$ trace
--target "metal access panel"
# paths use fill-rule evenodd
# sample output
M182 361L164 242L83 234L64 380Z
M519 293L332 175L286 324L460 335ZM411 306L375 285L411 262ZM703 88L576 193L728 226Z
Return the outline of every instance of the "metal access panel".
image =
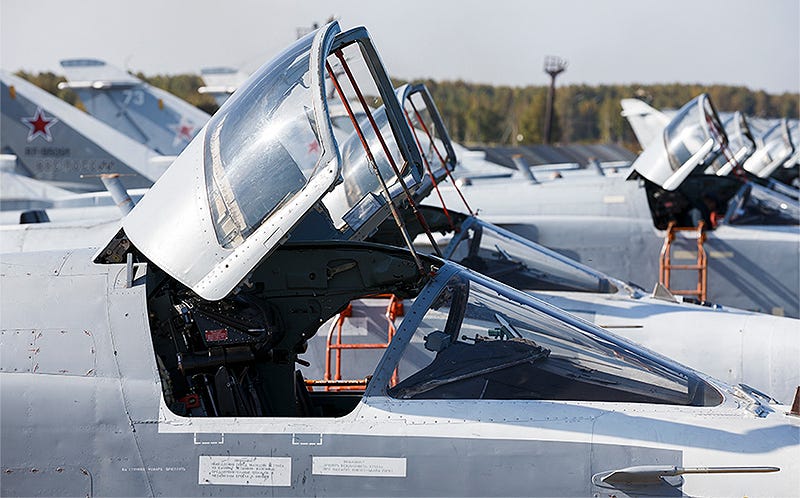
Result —
M93 335L89 330L69 328L50 328L46 329L20 329L0 330L0 372L32 373L62 375L93 376L96 368L96 349Z

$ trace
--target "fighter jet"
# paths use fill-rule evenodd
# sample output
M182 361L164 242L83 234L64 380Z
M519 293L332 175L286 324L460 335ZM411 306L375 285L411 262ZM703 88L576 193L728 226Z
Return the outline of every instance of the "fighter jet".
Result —
M59 86L76 91L87 110L94 118L16 76L2 72L2 149L6 155L3 162L2 223L18 223L23 214L35 211L36 220L42 220L41 210L47 209L47 220L78 221L89 218L110 220L118 217L112 196L105 192L77 195L36 186L30 179L11 176L22 175L80 192L95 192L104 189L103 178L108 179L110 175L120 175L125 186L132 188L150 187L210 116L169 93L153 87L119 69L94 59L62 60L62 66L70 80ZM143 193L131 191L134 200ZM107 205L109 209L93 209L99 205Z
M342 185L344 198L361 212L394 207L392 189L421 182L422 165L373 43L364 27L341 32L333 22L298 41L266 65L212 119L122 223L122 230L102 249L4 255L0 267L5 284L17 291L0 295L2 358L0 486L4 495L370 495L560 495L617 494L787 495L795 492L800 424L789 408L699 374L455 263L380 244L336 241L290 242L315 226L359 231L320 200ZM295 368L309 337L353 299L387 292L416 299L364 391L309 391ZM343 87L350 79L333 66L356 66L344 53L362 57L379 93L361 92L360 104L382 100L393 136L383 136L377 123L355 128L354 147L334 139L323 81L327 74ZM374 179L348 176L345 164L357 157L374 166ZM392 139L404 156L392 159L400 174L382 175L393 163L383 151Z
M444 256L545 300L691 366L699 366L716 377L734 384L742 383L756 387L781 400L790 400L800 380L793 362L800 349L796 336L796 321L717 307L713 308L681 303L667 292L660 296L653 296L636 287L582 265L483 220L457 213L453 209L421 206L424 216L435 230L455 234L458 243L442 245ZM414 196L418 203L429 195L436 201L437 182L451 177L461 163L432 99L423 85L401 87L397 90L398 100L406 105L405 113L427 171ZM93 213L86 222L66 222L5 227L0 238L3 252L11 252L100 245L119 229L118 221L103 221L101 215ZM334 135L344 141L354 133L346 110L339 100L330 104ZM393 220L386 220L372 240L397 245L404 243ZM727 352L719 352L711 362L696 341L708 341L708 333L720 338L716 342L733 344ZM405 213L407 226L414 227L410 239L416 239L423 231L414 213ZM363 161L348 166L351 175L369 178L369 166ZM385 114L379 108L375 114L383 127L390 126ZM351 108L358 122L366 120L364 113ZM328 237L355 236L352 231L346 236L334 229ZM741 340L730 342L731 333L740 334ZM60 221L62 209L55 209L55 221ZM311 349L310 354L323 358L323 352ZM370 372L349 374L351 378L362 377ZM744 364L747 368L731 368L731 364ZM381 307L373 307L380 317L384 312ZM370 323L384 323L370 315ZM108 218L110 206L100 211ZM697 329L711 330L701 337ZM331 212L337 209L325 199ZM464 253L466 244L476 247ZM358 372L372 367L368 362ZM464 198L464 210L471 211ZM425 251L433 252L428 242ZM317 375L319 369L309 369ZM363 173L354 173L360 167Z
M59 84L59 88L69 88L77 93L88 113L123 133L132 139L163 155L178 155L211 116L170 93L148 84L120 69L98 59L68 59L60 62L68 82Z
M6 207L16 208L21 200L40 194L53 199L67 194L49 188L55 186L75 192L84 192L103 189L99 174L126 174L126 184L133 188L150 186L168 166L174 157L165 157L130 139L113 128L98 121L80 110L17 76L0 70L0 109L2 113L0 147L4 155L3 165L4 183L33 185L37 182L10 178L11 173L50 183L49 187L39 186L33 191L29 188L21 188L17 191L4 188L2 201Z
M737 177L696 174L712 165L716 157L728 149L725 133L707 96L702 95L683 107L660 136L641 154L632 167L636 172L628 177L600 177L542 184L527 182L483 182L476 188L469 187L469 198L484 220L494 223L606 273L651 289L660 281L677 293L703 301L793 317L800 316L798 293L800 286L800 238L797 231L800 218L800 207L796 199L751 182L745 184ZM451 188L442 188L442 194L450 205L459 200ZM682 231L678 227L693 227Z

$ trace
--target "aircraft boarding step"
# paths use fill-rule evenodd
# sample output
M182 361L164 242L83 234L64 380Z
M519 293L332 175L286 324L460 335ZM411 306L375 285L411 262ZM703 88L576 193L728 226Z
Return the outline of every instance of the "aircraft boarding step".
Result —
M669 223L660 255L659 268L659 282L672 293L677 295L696 296L699 301L704 302L707 298L707 256L704 246L706 236L704 228L704 222L700 221L697 227L677 227L673 221ZM672 264L672 248L677 232L695 232L697 245L697 258L695 264ZM671 284L672 270L692 270L698 272L697 286L693 289L672 289Z
M352 316L352 305L348 305L338 316L331 326L327 337L325 370L323 380L306 380L306 386L310 391L315 386L324 387L324 391L355 390L364 390L370 378L348 380L342 380L342 350L387 349L397 331L394 324L396 317L404 315L403 300L398 298L394 295L383 295L372 296L374 297L388 300L385 316L387 323L387 339L385 343L345 343L342 339L342 331L345 321ZM391 379L391 385L395 385L398 381L398 373L396 368ZM333 371L335 362L335 374Z

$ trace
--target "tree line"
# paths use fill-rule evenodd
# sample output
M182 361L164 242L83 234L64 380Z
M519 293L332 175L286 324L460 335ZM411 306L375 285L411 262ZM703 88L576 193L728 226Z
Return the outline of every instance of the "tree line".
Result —
M770 94L740 86L685 84L674 83L643 85L569 85L557 87L555 96L553 136L556 141L564 143L616 143L636 147L637 142L630 127L621 115L620 100L624 98L640 98L657 109L677 109L700 93L707 92L718 111L740 111L749 116L797 118L800 111L800 93ZM543 143L548 86L517 87L484 85L462 82L422 80L429 89L446 124L453 140L469 145L520 145Z
M700 93L708 93L719 111L740 111L750 116L798 118L800 111L800 93L771 94L741 86L686 84L673 83L642 85L569 85L557 87L553 136L555 141L563 143L616 143L636 149L638 145L632 131L621 114L620 99L633 97L641 98L657 109L678 108ZM548 86L510 87L454 81L418 80L428 87L444 119L453 140L466 145L521 145L542 143ZM138 78L172 93L211 114L218 109L214 99L196 92L203 83L200 75L188 74L147 76L137 72ZM78 97L70 89L58 90L58 83L65 78L50 72L35 73L18 72L20 76L74 105L81 107ZM397 85L406 81L394 80Z

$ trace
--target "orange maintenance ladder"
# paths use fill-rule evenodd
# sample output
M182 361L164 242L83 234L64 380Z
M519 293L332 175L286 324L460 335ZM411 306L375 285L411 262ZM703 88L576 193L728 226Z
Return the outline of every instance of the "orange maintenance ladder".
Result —
M339 315L332 325L327 336L325 372L323 380L305 380L308 388L315 386L324 386L326 391L335 390L361 390L365 389L369 379L342 380L342 350L387 349L397 331L394 324L396 318L404 314L403 301L394 295L378 295L372 297L389 299L385 315L387 322L387 341L383 343L346 343L342 341L342 330L346 319L352 316L352 306L348 305ZM399 374L395 368L391 380L391 385L397 384ZM332 355L335 350L334 361L332 361ZM335 373L332 373L335 360Z
M706 236L704 222L700 222L697 227L676 227L674 220L668 225L663 246L660 253L659 272L659 282L673 294L680 295L696 296L699 301L704 302L707 298L707 256L704 246ZM696 232L697 256L695 264L672 264L672 247L677 232ZM672 289L671 284L672 270L691 270L699 272L696 289Z

